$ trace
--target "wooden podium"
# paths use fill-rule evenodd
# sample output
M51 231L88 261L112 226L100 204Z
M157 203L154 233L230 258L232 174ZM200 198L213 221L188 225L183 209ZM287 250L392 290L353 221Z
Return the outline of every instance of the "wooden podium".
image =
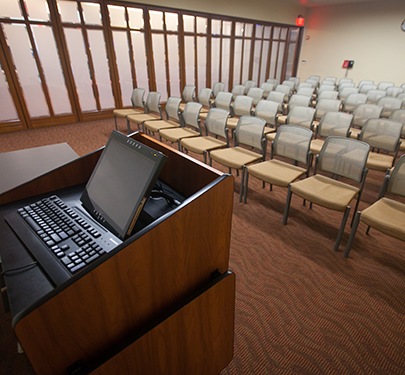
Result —
M37 374L175 374L218 374L231 361L233 354L235 290L235 275L228 271L234 183L233 177L222 173L141 133L133 133L131 137L165 154L168 158L160 176L161 180L184 195L186 199L182 204L129 238L113 251L89 266L58 287L53 286L38 266L5 277L13 318L14 331ZM55 192L62 197L88 181L102 150L98 150L0 195L0 210L1 218L11 210L37 200L36 196ZM5 235L6 243L0 250L4 269L16 268L27 263L31 259L24 247L13 239L7 226L2 218L0 233Z

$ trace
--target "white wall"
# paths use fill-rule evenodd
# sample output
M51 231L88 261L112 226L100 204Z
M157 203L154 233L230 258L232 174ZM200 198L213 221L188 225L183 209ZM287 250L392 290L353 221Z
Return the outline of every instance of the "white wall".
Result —
M313 74L320 74L322 78L328 76L345 77L346 69L341 68L344 60L355 60L354 66L348 73L348 77L352 78L356 83L362 79L370 79L376 82L385 81L392 81L398 86L405 82L405 32L401 31L400 25L405 18L405 0L384 0L342 5L326 6L310 9L305 23L305 30L302 51L297 75L304 79ZM306 64L302 64L302 60L306 60Z
M294 5L294 1L280 0L191 0L140 0L138 3L183 9L215 14L259 20L282 23L291 25L295 25L296 18L299 14L306 15L307 7Z

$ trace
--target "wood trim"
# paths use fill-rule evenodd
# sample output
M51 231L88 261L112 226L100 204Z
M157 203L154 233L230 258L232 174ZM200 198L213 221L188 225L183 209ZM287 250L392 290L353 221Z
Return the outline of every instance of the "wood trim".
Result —
M122 373L160 375L162 368L167 369L169 374L218 375L233 358L235 285L235 274L227 272L219 281L192 300L185 304L170 316L162 318L160 323L147 330L145 334L123 349L115 356L90 373L96 375L109 375L113 373ZM164 346L155 344L164 341ZM187 328L179 331L179 327Z

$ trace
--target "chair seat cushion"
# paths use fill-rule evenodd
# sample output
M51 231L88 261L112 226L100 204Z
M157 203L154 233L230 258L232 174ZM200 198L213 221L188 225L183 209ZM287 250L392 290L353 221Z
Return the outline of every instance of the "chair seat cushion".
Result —
M163 129L159 131L159 135L163 138L167 140L172 142L176 142L181 139L191 137L196 137L200 136L200 133L188 128L173 128L169 129Z
M229 117L227 120L227 127L228 129L232 129L232 130L236 129L237 123L238 125L239 118L237 117Z
M230 168L237 169L241 170L243 166L251 163L261 159L263 155L245 149L240 147L233 147L219 150L215 150L211 151L210 155L212 159L221 164Z
M312 154L316 155L320 153L320 149L321 150L324 143L324 140L318 139L314 139L313 141L312 139L310 146L310 150L312 153Z
M127 117L128 121L129 121L136 124L140 124L146 121L161 120L161 118L159 115L149 114L141 114L137 115L128 115Z
M153 121L145 121L144 124L145 128L149 130L154 132L158 132L159 130L169 128L180 127L180 124L176 122L169 120L155 120Z
M283 187L287 187L289 183L295 180L299 177L306 173L306 169L278 160L273 159L268 161L267 161L250 166L248 169L249 174L261 180L274 185Z
M279 115L277 120L279 124L284 124L286 123L287 115Z
M266 137L268 141L272 142L275 138L277 133L276 132L272 132L270 133L266 133Z
M393 156L385 154L373 152L370 152L367 160L366 167L373 170L385 171L390 168L392 167L393 161L394 160Z
M215 138L207 136L208 137L200 137L186 138L181 140L181 145L190 151L194 152L198 154L202 154L206 151L224 147L226 146L226 142L224 142Z
M322 175L318 174L291 184L291 191L302 198L319 205L337 211L345 211L346 208L359 191L357 187L344 183Z
M130 108L132 109L117 109L113 110L113 115L116 117L124 118L128 115L144 114L144 111L140 109L136 109Z
M350 128L350 133L351 131L350 137L353 139L358 139L359 134L361 133L361 129L355 128Z
M365 209L363 211L359 219L366 224L384 233L400 240L405 241L405 204L393 200L385 197L379 200L372 205Z
M207 116L208 116L208 112L200 111L199 115L199 119L202 120L206 120Z

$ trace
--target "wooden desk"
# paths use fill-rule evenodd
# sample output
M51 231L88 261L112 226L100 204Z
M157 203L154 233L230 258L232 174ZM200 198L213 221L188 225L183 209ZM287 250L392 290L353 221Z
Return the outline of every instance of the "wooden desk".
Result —
M176 375L180 373L208 375L217 375L232 360L235 289L235 276L228 272L234 181L232 176L220 172L141 133L134 133L131 137L165 154L168 158L160 176L161 180L187 198L183 203L126 240L114 250L94 262L61 285L54 288L38 265L21 272L4 275L7 289L12 288L14 295L25 292L26 298L17 305L12 300L13 324L14 331L36 373L50 375L65 374L69 367L74 374L91 373L97 374L111 373L111 367L119 374L131 373L132 369L140 370L155 367L153 374L163 373ZM23 202L35 202L38 195L52 193L61 188L70 196L87 182L102 152L98 150L0 195L0 218ZM0 223L0 236L6 240L0 250L5 270L27 264L31 257L23 246L18 244L3 219Z
M76 153L66 142L57 144L9 152L4 153L0 153L0 194L1 194L15 187L31 181L37 177L49 172L62 165L71 162L79 157Z

